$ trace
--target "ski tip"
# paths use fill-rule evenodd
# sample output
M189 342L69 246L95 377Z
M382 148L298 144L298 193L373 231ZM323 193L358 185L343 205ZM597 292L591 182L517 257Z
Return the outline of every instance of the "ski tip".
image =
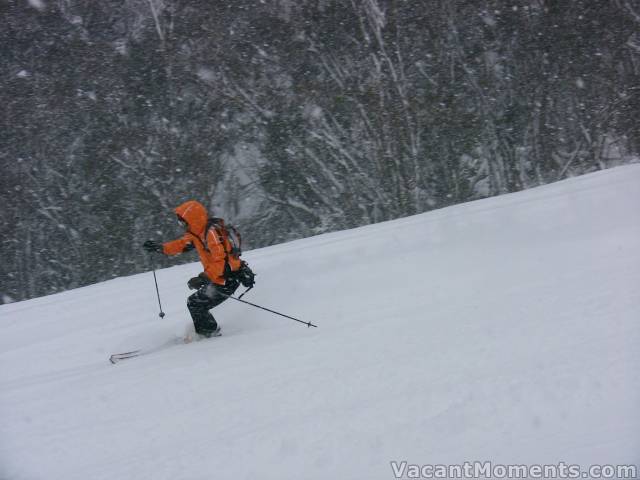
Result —
M134 350L136 351L124 352L125 353L112 354L109 359L110 362L115 365L118 361L134 357L140 355L141 351L139 350Z

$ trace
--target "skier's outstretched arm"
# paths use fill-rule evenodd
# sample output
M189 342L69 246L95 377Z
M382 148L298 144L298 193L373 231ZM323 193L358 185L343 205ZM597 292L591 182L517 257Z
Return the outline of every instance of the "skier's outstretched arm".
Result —
M186 252L194 248L192 241L189 234L185 234L184 236L178 239L164 243L148 240L143 244L143 248L149 252L156 252L171 256Z
M162 244L162 248L161 252L165 254L171 256L180 254L188 251L194 248L191 237L191 235L187 233L182 237L178 239L164 243Z

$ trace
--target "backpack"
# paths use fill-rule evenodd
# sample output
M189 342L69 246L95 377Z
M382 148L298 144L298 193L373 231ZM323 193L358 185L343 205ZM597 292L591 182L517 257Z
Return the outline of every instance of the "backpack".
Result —
M208 218L207 227L207 232L210 228L214 228L216 232L222 240L222 245L225 251L226 256L232 255L234 257L239 260L242 254L241 241L241 236L237 228L232 225L225 225L224 221L220 218L214 217ZM231 249L228 252L225 240L231 245Z
M210 228L214 228L219 236L222 240L222 245L225 252L225 260L224 275L225 279L237 279L241 284L249 289L253 288L255 281L255 275L248 265L245 261L239 260L242 254L241 241L241 236L237 228L232 225L225 225L224 221L219 218L213 217L208 219L207 226L207 232ZM230 255L240 262L240 266L238 270L232 271L228 261ZM228 251L225 240L229 242L231 249Z

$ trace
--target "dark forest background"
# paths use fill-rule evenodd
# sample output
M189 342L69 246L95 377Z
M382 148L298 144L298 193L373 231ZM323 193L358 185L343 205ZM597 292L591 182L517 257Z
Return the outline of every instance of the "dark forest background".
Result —
M254 1L240 0L0 0L0 205L0 296L2 303L42 295L148 269L148 258L140 248L144 239L171 239L180 233L170 210L183 201L194 198L240 227L247 247L257 247L315 234L401 217L479 198L511 192L631 161L640 150L640 0L341 0ZM195 261L186 254L180 261Z

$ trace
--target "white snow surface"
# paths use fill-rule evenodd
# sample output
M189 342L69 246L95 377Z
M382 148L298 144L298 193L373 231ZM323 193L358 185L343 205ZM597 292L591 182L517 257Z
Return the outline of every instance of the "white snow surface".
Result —
M244 299L319 324L315 329L230 300L212 311L223 327L223 337L170 347L111 366L107 359L111 353L165 344L184 334L191 324L186 307L187 279L200 272L199 262L157 271L166 318L160 320L152 272L0 307L0 480L105 479L392 479L391 461L419 464L445 464L479 460L505 464L605 464L640 463L640 165L630 165L571 179L527 191L464 204L390 222L313 237L245 253L245 258L257 273L257 286Z

